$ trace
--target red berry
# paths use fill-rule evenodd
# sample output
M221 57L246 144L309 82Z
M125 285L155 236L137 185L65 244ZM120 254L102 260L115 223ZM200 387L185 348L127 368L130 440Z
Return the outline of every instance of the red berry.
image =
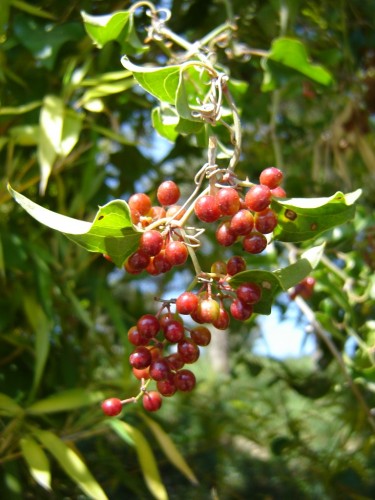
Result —
M167 312L159 317L159 321L161 329L165 330L164 329L169 322L175 319L176 319L172 313L171 312Z
M230 311L233 318L240 321L244 321L248 319L251 315L253 311L252 305L243 303L238 298L233 300L232 304L230 306Z
M261 212L256 213L254 218L256 230L263 234L267 234L272 233L276 226L278 221L277 216L271 208L267 208Z
M222 188L217 192L216 197L216 201L218 205L222 215L233 215L237 213L240 208L240 198L237 191L233 188L229 187L227 188Z
M219 305L217 301L211 298L209 299L204 299L199 301L197 310L197 314L200 319L200 322L207 323L212 323L218 318L219 314Z
M115 416L119 414L121 412L122 408L122 404L120 399L116 398L111 398L102 402L101 407L104 413L108 416Z
M142 400L145 410L152 412L159 410L162 405L162 398L159 392L155 391L150 391L146 393L145 393Z
M253 254L258 254L262 252L267 246L267 241L266 237L262 234L255 231L244 237L243 242L243 249L247 252Z
M230 222L230 230L236 235L246 235L253 229L254 225L254 218L250 211L246 209L242 209L236 213L232 218Z
M197 308L199 300L197 296L197 295L191 292L184 292L177 298L176 303L176 309L179 314L188 315L192 314Z
M177 185L172 181L165 181L160 184L157 190L157 198L160 204L164 206L168 206L176 204L180 196L180 191Z
M245 199L245 203L248 209L253 210L251 211L259 212L267 208L270 203L272 195L270 190L271 189L264 185L253 185L246 194Z
M259 180L260 180L260 184L265 185L271 189L275 188L282 182L283 178L283 174L280 170L275 167L268 167L261 172Z
M155 221L166 217L166 211L163 207L157 206L152 206L149 213L147 214L151 217L152 221Z
M141 215L145 215L150 211L151 207L151 201L149 197L145 194L143 193L137 193L132 195L129 199L128 204L131 210L135 210L139 212L140 214Z
M158 392L164 396L169 397L173 395L177 390L177 388L174 381L174 374L170 373L166 379L161 381L158 381L156 385L157 385Z
M189 392L193 390L196 384L196 379L194 374L189 370L184 369L177 372L174 377L174 382L178 390L182 391L183 392Z
M146 314L140 317L137 323L137 328L140 334L144 337L149 339L156 336L160 329L160 324L156 316L150 314Z
M128 339L132 344L136 346L140 346L147 345L149 340L148 338L140 334L136 326L132 326L128 331Z
M128 267L136 271L141 271L145 269L148 265L150 261L150 257L144 253L140 250L138 250L128 257L127 262Z
M141 369L146 368L151 364L152 359L150 351L145 347L141 346L136 349L131 353L129 357L129 361L131 366L137 369Z
M206 346L210 343L211 339L211 333L206 326L197 326L190 331L191 339L199 346Z
M215 234L216 239L219 244L226 247L230 246L234 244L237 238L236 234L230 229L230 224L229 222L225 222L220 225Z
M197 199L194 209L196 215L201 221L209 223L214 222L220 218L221 212L215 197L211 195L204 195Z
M286 193L284 189L280 186L275 187L277 188L271 189L271 193L273 197L285 198L286 197Z
M142 369L137 369L133 367L132 366L132 371L135 377L140 380L143 379L149 379L150 377L149 371L149 367Z
M139 250L144 254L150 256L154 256L158 254L162 249L164 240L160 232L155 230L146 231L141 235L139 246Z
M170 369L174 371L181 369L184 365L184 362L178 352L176 352L171 354L165 358L168 364Z
M243 257L239 256L233 256L228 260L227 265L227 271L228 275L232 276L246 270L246 262Z
M169 366L167 362L164 358L163 358L152 361L150 367L150 376L154 381L164 380L169 376L170 370Z
M168 272L172 267L171 263L169 261L166 256L165 250L161 250L153 259L153 264L155 269L159 274Z
M185 243L178 241L171 241L166 245L165 250L165 254L166 258L172 266L176 266L181 265L185 263L188 257L188 251Z
M224 308L223 306L220 306L220 309L218 318L212 323L214 327L220 330L225 330L228 328L230 321L230 317L228 313Z
M163 330L165 339L172 343L176 343L180 341L184 338L185 334L185 332L184 327L182 323L176 320L171 320L165 327Z
M172 218L178 220L180 220L186 212L187 211L181 207L183 206L179 205L173 205L169 207L166 213L166 217L168 218Z
M262 288L258 284L251 282L242 283L237 289L236 294L240 301L246 304L253 304L258 303L260 299L262 294Z
M146 272L153 276L156 276L160 274L160 273L156 268L154 264L154 257L151 257L148 265L145 269Z
M194 363L199 358L200 352L198 347L195 342L194 342L190 339L185 338L185 339L179 342L178 345L178 353L180 354L181 358L184 362L185 363L189 363L187 364Z

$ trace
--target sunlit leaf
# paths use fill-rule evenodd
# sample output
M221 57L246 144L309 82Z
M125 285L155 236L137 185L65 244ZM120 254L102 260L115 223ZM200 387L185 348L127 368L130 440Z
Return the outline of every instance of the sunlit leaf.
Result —
M23 412L23 411L22 407L17 404L14 400L7 395L2 393L0 393L0 414L3 415L13 416Z
M35 335L35 362L33 383L32 385L31 394L34 395L38 387L42 377L50 348L50 322L45 313L40 305L32 295L28 295L24 297L24 309L29 322L31 325Z
M141 415L153 433L163 451L172 464L192 483L196 485L199 483L194 473L185 460L170 437L161 427L157 422L149 418L144 415Z
M179 121L179 117L177 113L174 109L169 107L161 109L160 107L157 107L152 110L152 122L153 126L158 133L163 137L172 142L178 137L178 133L176 130L176 126Z
M34 439L29 436L27 436L20 439L21 450L24 458L29 468L30 473L37 483L45 489L47 490L51 490L51 479L50 464L48 458L43 449Z
M40 126L38 125L21 125L17 126L11 127L8 133L13 142L18 145L25 146L35 146L39 144Z
M15 107L0 107L0 115L18 115L26 113L31 111L39 107L43 104L42 101L32 101L32 102L22 105Z
M290 69L307 77L314 81L323 85L329 85L333 83L333 78L329 71L322 66L311 62L309 58L307 50L305 46L301 41L291 38L283 37L275 39L272 43L271 49L267 56L262 62L263 69L265 70L262 88L263 91L269 91L284 83L283 80L288 78L288 73L285 72L284 68Z
M315 238L321 233L346 222L352 219L355 213L355 206L354 204L361 194L361 189L345 195L344 193L338 192L330 197L314 198L294 198L284 199L278 198L273 200L271 205L278 217L278 224L274 232L275 239L288 242L296 242L303 241Z
M110 41L117 40L121 37L125 38L130 18L130 13L127 11L116 12L112 14L95 16L96 15L91 15L81 10L81 13L86 31L99 48L101 48Z
M122 200L115 200L110 202L99 209L93 222L91 223L68 217L46 209L28 199L8 186L9 191L13 197L30 215L41 223L51 228L64 233L67 237L87 250L92 252L107 253L118 267L122 267L127 257L133 253L138 247L140 238L142 233L136 230L131 221L130 211L126 202Z
M123 439L127 442L131 441L135 447L145 481L150 491L157 500L168 500L168 495L161 478L154 455L147 440L139 430L122 421L115 419L113 419L107 422L113 430Z
M92 475L84 462L77 453L68 446L57 436L53 432L34 429L33 433L39 441L54 457L65 472L77 485L85 494L96 500L107 500L107 496L99 484Z
M83 119L83 115L76 112L72 110L66 110L65 112L63 124L62 133L60 144L59 154L64 157L68 156L77 143L81 132Z
M64 411L68 411L87 406L93 405L102 400L104 396L100 391L92 391L89 389L70 389L52 395L47 398L37 401L26 409L27 413L35 415L40 414L52 413Z

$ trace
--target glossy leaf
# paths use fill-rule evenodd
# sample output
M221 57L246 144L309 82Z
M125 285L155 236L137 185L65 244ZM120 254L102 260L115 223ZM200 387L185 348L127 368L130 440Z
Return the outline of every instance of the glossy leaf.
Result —
M99 48L101 48L107 43L114 40L118 40L122 35L124 39L130 19L130 13L127 11L121 11L113 14L94 16L96 15L91 15L81 10L81 15L83 19L84 26L88 34Z
M104 396L100 391L92 391L89 389L70 389L58 393L36 402L27 408L27 413L35 415L59 412L64 411L69 411L87 406L93 405L102 400Z
M49 431L43 431L34 429L34 433L39 441L54 457L65 472L77 485L86 495L96 500L107 500L107 496L99 484L95 479L80 456L58 437L53 433Z
M107 422L113 430L123 439L127 442L131 441L135 447L145 481L152 495L158 500L168 500L168 495L161 478L154 455L148 442L141 432L137 429L122 421L115 419L113 419Z
M345 195L344 193L338 192L330 197L314 198L304 198L274 199L271 205L278 217L278 224L274 231L274 236L277 240L289 242L299 242L315 238L322 233L332 228L349 221L354 217L355 211L355 206L354 204L361 194L361 189Z
M67 237L87 250L92 252L96 252L108 254L117 266L121 267L128 256L136 250L142 233L136 230L131 222L130 211L126 202L122 200L115 200L110 202L99 209L93 223L71 218L48 210L33 202L8 186L8 190L14 198L30 215L43 224L51 228L64 233Z
M24 411L23 410L22 407L6 394L0 393L0 415L13 416L14 416Z
M314 81L323 85L329 85L333 83L333 78L329 71L322 66L311 62L308 55L305 45L301 41L291 38L283 37L275 39L272 43L271 49L266 58L263 59L262 64L265 71L262 87L262 91L269 91L274 89L280 84L287 73L283 73L283 67L287 68L304 75Z
M21 438L20 443L22 454L28 466L30 473L37 483L45 489L47 490L51 490L51 476L49 460L42 447L30 436Z
M29 322L31 325L35 335L35 346L34 350L35 354L35 360L34 375L31 392L31 397L35 394L42 378L50 347L50 322L41 306L32 295L24 296L24 310Z
M163 137L172 142L178 137L178 133L176 130L176 126L179 121L179 117L175 110L171 107L162 109L159 107L155 107L152 112L152 122L153 126L158 133Z
M194 473L185 460L170 437L162 428L157 422L149 418L142 414L143 419L151 430L169 461L189 480L192 484L197 485L198 481Z
M124 55L121 60L122 65L128 70L132 72L134 77L141 86L149 93L161 101L171 104L175 104L177 92L181 76L182 66L180 65L173 65L166 67L144 67L135 65Z

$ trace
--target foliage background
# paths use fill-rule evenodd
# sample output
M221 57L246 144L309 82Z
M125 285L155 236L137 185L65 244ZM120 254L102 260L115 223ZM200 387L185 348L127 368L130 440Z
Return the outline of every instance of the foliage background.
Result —
M318 284L310 305L319 324L306 333L317 339L314 356L280 361L251 354L254 341L262 332L258 322L233 326L229 334L207 350L195 371L200 384L194 393L166 400L160 413L153 418L167 431L197 476L200 485L194 487L164 456L138 406L126 408L123 419L142 432L150 443L170 498L298 498L374 498L374 434L365 409L374 407L375 228L373 219L375 192L375 31L372 1L275 0L242 2L176 0L171 3L171 28L193 42L234 14L238 25L233 52L218 51L233 77L248 83L247 93L241 101L245 156L239 170L254 179L265 166L276 164L286 172L286 191L294 196L327 196L338 190L364 190L354 222L327 233L327 256L314 274ZM6 182L47 208L73 217L91 220L99 205L142 189L152 194L162 178L173 177L187 194L191 187L191 175L205 160L205 152L185 137L164 148L157 140L150 121L151 101L125 78L107 79L107 73L121 71L119 44L109 43L99 52L83 30L80 9L98 15L130 7L130 2L40 0L32 3L7 0L0 6L0 153L1 159L0 212L0 392L30 411L13 415L6 400L0 408L1 498L50 498L50 494L35 482L22 455L19 441L33 429L53 431L80 455L109 498L151 498L134 448L104 425L98 401L115 394L132 395L137 387L129 372L127 330L144 311L153 311L153 295L172 294L180 280L189 283L189 269L151 281L127 276L99 256L85 252L60 235L39 225L9 198ZM262 92L263 71L259 57L246 57L246 48L267 50L280 34L300 38L314 60L324 65L334 76L335 84L326 89L295 73L276 67L277 87L273 92ZM38 125L45 96L57 96L73 118L70 132L74 142L53 159L54 167L43 198L39 193L40 159L43 144ZM78 486L52 458L52 488L56 498L85 498ZM272 252L254 261L254 265L276 268L289 257L283 247L276 246ZM201 259L206 267L224 252L212 245L209 231ZM60 412L52 405L38 408L37 403L57 394L65 394ZM291 306L286 294L278 296L275 314L282 318ZM320 327L336 346L336 358L316 332ZM142 39L147 18L141 14L137 21ZM353 379L362 397L362 405L353 392ZM145 58L154 61L158 50L154 47ZM300 324L307 325L301 312Z

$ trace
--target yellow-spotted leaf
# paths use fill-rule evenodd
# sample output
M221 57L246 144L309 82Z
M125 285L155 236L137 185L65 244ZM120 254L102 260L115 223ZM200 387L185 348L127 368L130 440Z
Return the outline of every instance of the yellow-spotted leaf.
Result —
M111 427L124 441L132 443L136 450L143 475L147 485L154 498L158 500L167 500L168 496L167 492L163 484L154 455L149 444L141 432L137 429L122 421L115 419L113 419L107 422Z
M174 443L169 436L161 427L158 423L146 416L142 415L146 423L153 433L159 444L166 456L170 461L189 481L195 485L197 485L198 481L194 473L187 463L184 458L179 451Z
M36 402L27 408L27 413L35 415L65 411L69 411L86 406L94 405L104 398L104 394L98 391L91 391L87 389L70 389L53 395L49 397Z
M45 489L50 491L51 487L51 476L49 459L41 446L30 436L26 436L20 440L21 451L26 462L29 468L30 473L37 483Z
M95 500L107 500L107 496L99 484L92 475L85 463L78 454L67 445L63 440L53 433L49 431L43 431L34 429L34 433L39 442L51 453L65 472L77 485L86 495Z

